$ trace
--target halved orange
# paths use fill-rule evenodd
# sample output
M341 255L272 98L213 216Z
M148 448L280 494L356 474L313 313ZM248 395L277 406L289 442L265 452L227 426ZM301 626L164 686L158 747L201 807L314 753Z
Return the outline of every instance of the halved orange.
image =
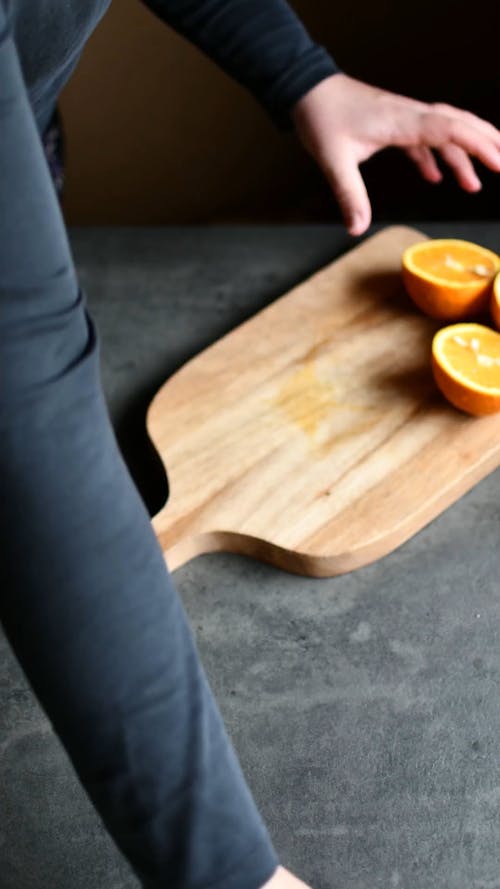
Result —
M492 318L497 329L500 330L500 273L497 273L493 285L493 290L490 307Z
M405 287L409 295L423 312L431 317L441 320L456 321L468 318L487 309L491 294L494 276L500 269L500 257L488 249L470 242L457 239L429 239L410 246L404 251L402 259L402 274Z
M432 344L432 369L435 381L443 394L454 406L470 414L478 416L500 411L500 334L484 325L472 323L459 323L442 328L434 336Z

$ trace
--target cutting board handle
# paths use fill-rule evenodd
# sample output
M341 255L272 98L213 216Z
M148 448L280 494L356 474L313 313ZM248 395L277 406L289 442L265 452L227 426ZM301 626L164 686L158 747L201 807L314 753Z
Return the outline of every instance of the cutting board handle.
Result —
M174 571L188 562L194 557L212 552L222 552L233 553L267 563L281 570L308 577L326 577L350 571L371 560L371 553L365 553L362 549L354 554L347 552L336 553L333 557L319 557L295 550L290 550L257 537L232 531L214 530L189 530L189 523L185 521L169 527L167 503L151 522L170 572ZM378 543L376 557L382 554Z
M171 526L169 522L169 503L152 518L151 523L169 568L172 571L186 563L196 556L221 549L218 532L205 531L189 533L189 522L184 519Z
M174 571L196 556L217 551L233 552L276 563L275 551L281 548L270 544L266 541L235 532L205 528L201 529L197 515L180 517L177 521L173 518L175 512L169 499L162 509L153 518L151 523L170 571Z

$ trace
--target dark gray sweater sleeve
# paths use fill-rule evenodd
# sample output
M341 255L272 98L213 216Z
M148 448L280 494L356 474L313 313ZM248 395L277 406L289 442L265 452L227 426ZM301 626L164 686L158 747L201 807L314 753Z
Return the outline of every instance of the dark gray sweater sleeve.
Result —
M6 20L4 0L0 1L0 619L9 643L68 753L82 783L111 834L147 889L259 889L274 873L279 861L246 783L200 661L188 621L165 564L146 509L120 455L101 386L97 332L78 285L67 236L26 91L15 45Z
M340 70L326 49L314 42L294 12L284 0L143 0L146 6L209 56L234 79L247 88L269 113L279 127L286 128L291 125L289 113L294 103L319 82Z

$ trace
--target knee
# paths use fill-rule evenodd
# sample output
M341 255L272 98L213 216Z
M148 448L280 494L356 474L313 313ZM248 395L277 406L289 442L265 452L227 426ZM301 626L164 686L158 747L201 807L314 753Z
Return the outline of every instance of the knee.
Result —
M51 311L42 311L43 300L39 300L39 309L31 313L23 311L19 319L2 317L0 325L0 421L12 421L22 417L42 415L46 417L65 410L79 398L86 397L100 389L99 342L98 333L92 318L87 310L84 292L79 289L76 298L65 306L53 307Z

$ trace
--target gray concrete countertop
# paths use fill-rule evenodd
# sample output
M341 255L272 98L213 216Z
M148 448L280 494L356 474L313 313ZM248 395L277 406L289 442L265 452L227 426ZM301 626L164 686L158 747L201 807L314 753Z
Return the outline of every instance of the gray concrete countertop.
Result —
M241 556L217 553L199 557L173 574L194 629L199 650L246 776L283 863L317 889L500 889L500 471L496 471L394 553L363 569L335 578L309 580ZM145 434L144 413L157 388L188 359L357 242L338 225L131 229L106 228L72 229L71 239L81 281L101 337L103 384L119 444L152 516L169 493L165 473ZM133 889L138 883L105 832L4 639L0 635L0 884L6 889ZM500 223L420 223L414 226L432 237L464 237L499 251Z

